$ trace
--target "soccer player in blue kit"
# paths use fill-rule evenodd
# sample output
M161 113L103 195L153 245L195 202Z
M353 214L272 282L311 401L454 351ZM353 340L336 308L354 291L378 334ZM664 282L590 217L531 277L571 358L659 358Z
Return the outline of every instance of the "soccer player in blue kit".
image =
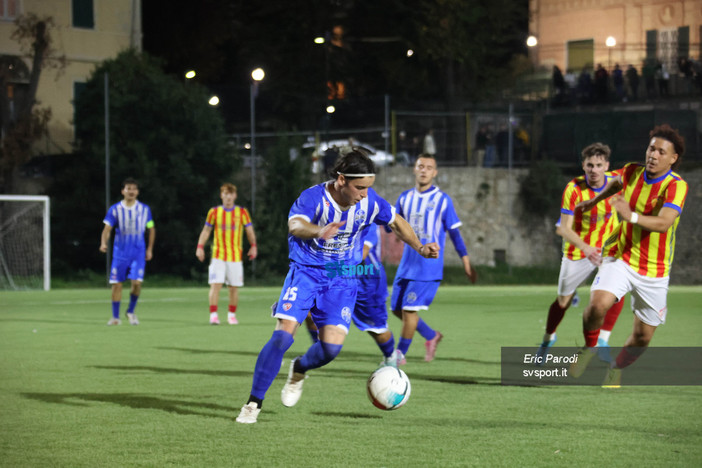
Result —
M101 242L99 250L103 253L107 252L111 231L115 230L112 262L109 280L112 291L112 317L106 325L120 325L120 306L122 294L122 284L127 278L131 280L130 301L127 310L127 316L131 325L138 325L139 321L134 311L139 297L144 276L145 262L152 259L155 236L154 222L149 206L137 200L139 189L137 181L132 178L126 178L122 184L122 190L123 200L110 207L103 221L105 225L101 235ZM145 240L144 235L148 229L148 246Z
M363 231L371 224L388 225L397 236L426 258L437 258L439 254L437 243L422 244L406 221L395 213L394 207L376 193L371 187L375 180L375 167L364 148L355 148L338 158L332 170L333 179L303 191L291 208L288 219L289 233L288 237L290 268L272 316L278 320L272 336L257 357L250 396L237 418L236 422L250 424L256 422L266 393L280 369L283 356L294 340L294 333L310 312L319 330L319 341L313 344L304 355L292 360L287 379L280 395L284 406L295 406L301 395L306 371L320 367L332 361L340 352L351 322L357 294L357 277L344 275L328 275L325 266L336 261L353 267L361 263L361 252L356 243L361 241Z
M451 198L432 183L437 174L437 163L433 156L422 154L418 157L414 169L415 187L402 193L396 202L396 212L406 219L422 242L439 243L439 256L430 258L418 255L406 245L394 279L390 304L394 314L402 319L403 324L396 354L398 365L406 362L405 356L411 344L415 331L419 331L426 340L425 362L434 359L437 345L444 335L434 330L419 318L418 311L427 310L435 296L443 276L443 256L447 231L463 264L465 274L474 284L478 275L471 266L469 256L459 230L461 223L455 211Z

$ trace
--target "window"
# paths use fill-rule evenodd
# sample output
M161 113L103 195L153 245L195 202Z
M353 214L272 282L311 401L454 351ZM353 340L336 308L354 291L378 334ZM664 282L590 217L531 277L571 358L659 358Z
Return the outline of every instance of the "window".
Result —
M72 0L72 21L73 27L92 29L94 28L94 9L93 0Z
M656 55L658 39L658 30L646 30L646 59L650 60L654 60L657 58Z
M589 40L569 41L567 44L567 65L566 70L569 72L579 72L583 69L586 68L590 70L594 70L594 40Z
M678 47L677 54L678 58L684 57L685 58L689 58L690 50L690 30L689 26L678 27Z
M658 32L657 55L658 60L665 65L669 72L677 69L678 39L678 28L669 28L667 29L660 29Z
M16 9L16 0L0 0L0 20L14 20L17 14Z

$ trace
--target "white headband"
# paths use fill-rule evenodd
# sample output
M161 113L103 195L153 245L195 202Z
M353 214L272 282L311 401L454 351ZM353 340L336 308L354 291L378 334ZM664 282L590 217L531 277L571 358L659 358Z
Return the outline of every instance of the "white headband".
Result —
M365 177L376 176L376 174L372 173L361 174L341 173L337 171L338 176L339 175L342 175L346 177Z

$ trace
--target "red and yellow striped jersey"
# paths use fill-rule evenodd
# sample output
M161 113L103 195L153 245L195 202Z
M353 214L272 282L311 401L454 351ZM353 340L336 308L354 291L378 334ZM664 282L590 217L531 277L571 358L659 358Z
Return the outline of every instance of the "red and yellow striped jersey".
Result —
M665 277L669 276L674 254L676 232L680 217L679 214L669 229L663 233L649 231L636 224L623 221L616 243L602 255L620 257L635 271L644 276L651 277ZM649 179L642 164L630 163L623 168L621 174L624 196L632 210L645 216L657 216L663 207L669 207L681 214L688 190L688 184L677 174L671 171L656 179Z
M575 212L576 205L582 201L589 200L597 196L611 179L616 176L617 172L606 172L604 185L598 189L591 188L587 183L585 175L577 177L569 182L563 193L560 213L573 215L573 231L579 235L585 243L594 247L601 248L604 242L611 234L618 223L618 219L608 199L599 203L590 211L585 212L581 211ZM585 257L583 251L576 246L564 239L563 244L563 255L570 260L579 260Z
M247 209L236 205L230 209L225 209L222 205L209 209L206 220L206 225L214 228L214 236L212 248L212 258L221 260L238 262L242 261L242 251L244 228L252 224L250 216Z

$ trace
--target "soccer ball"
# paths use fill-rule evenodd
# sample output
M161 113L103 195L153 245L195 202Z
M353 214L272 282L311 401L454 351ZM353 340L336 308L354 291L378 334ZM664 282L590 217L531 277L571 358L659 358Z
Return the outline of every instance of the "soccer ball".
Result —
M409 379L405 372L400 369L390 366L385 366L379 368L371 374L367 382L367 393L370 400L377 408L384 410L394 410L401 407L408 401L411 391L411 384Z

